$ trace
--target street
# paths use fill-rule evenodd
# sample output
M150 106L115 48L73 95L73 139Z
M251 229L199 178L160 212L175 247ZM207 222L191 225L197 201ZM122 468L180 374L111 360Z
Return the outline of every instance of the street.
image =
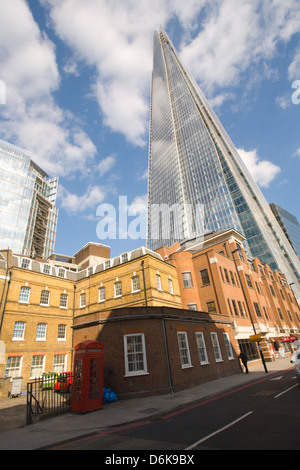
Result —
M104 432L91 434L77 438L70 442L57 443L47 449L68 450L106 450L111 457L113 451L129 450L136 451L149 450L172 451L225 450L300 450L299 426L300 418L300 409L299 405L300 389L293 370L287 370L272 376L267 375L262 379L188 406L158 418L131 424L127 426L109 429Z

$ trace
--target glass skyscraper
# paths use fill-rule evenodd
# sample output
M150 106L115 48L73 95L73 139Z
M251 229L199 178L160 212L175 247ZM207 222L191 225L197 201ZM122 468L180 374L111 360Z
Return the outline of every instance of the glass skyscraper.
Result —
M151 95L149 153L148 198L148 246L154 250L163 245L169 245L187 238L202 236L207 232L233 228L242 233L246 238L246 250L251 258L257 257L273 269L278 269L284 272L300 294L300 262L273 214L268 203L246 167L232 142L197 84L180 59L173 45L163 29L154 32L154 52Z
M34 162L28 152L0 139L0 249L11 249L14 253L37 258L47 259L54 251L57 224L58 210L55 206L58 182L58 178L49 179L47 174Z
M286 210L281 207L275 203L270 204L271 209L290 242L298 256L300 259L300 225L296 217Z

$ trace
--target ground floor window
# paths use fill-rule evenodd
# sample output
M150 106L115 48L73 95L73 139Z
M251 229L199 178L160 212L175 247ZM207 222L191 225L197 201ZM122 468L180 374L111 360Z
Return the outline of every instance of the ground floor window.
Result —
M32 361L31 369L30 374L30 378L36 378L42 376L42 375L44 371L45 356L41 355L36 355L38 356L33 356Z
M186 332L178 332L177 334L180 357L181 363L182 368L191 367L191 360L190 356L188 340Z
M250 361L259 359L260 357L257 345L256 343L252 343L249 339L240 339L242 340L238 340L238 342L241 352L244 352L248 357Z
M56 355L54 355L53 368L53 372L60 373L62 373L66 371L66 359L67 359L66 355L60 354Z
M145 341L145 334L140 334L124 335L124 343L125 365L125 375L137 375L144 374L148 373L147 366L146 354Z
M5 373L5 377L20 377L21 374L22 358L21 356L10 356L12 357L8 357L6 367Z

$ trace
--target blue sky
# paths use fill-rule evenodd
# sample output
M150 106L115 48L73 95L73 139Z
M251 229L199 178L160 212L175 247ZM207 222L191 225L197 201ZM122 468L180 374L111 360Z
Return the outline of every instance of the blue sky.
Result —
M300 0L162 0L0 0L0 80L6 84L6 103L0 106L0 138L29 150L38 164L52 176L60 176L60 186L57 204L60 210L55 252L71 255L89 241L102 242L111 246L112 257L146 243L143 239L98 239L96 231L99 220L96 216L98 205L111 204L118 210L119 196L126 196L132 212L147 200L148 132L153 30L163 26L189 69L206 95L269 202L276 202L294 214L300 222L299 193L300 143L300 104L292 103L293 83L300 79ZM128 224L135 218L130 215Z

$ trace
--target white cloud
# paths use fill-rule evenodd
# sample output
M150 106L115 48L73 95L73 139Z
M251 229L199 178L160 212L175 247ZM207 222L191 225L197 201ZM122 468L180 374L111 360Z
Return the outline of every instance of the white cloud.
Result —
M34 156L35 161L52 176L58 176L70 174L84 169L87 163L93 159L96 153L96 148L87 135L78 126L70 113L61 109L54 101L53 94L60 87L60 77L57 64L54 45L45 35L41 33L28 7L27 3L23 0L0 0L0 75L6 86L6 104L1 109L2 118L1 129L1 137L29 150Z
M139 0L90 0L86 2L79 0L40 0L41 4L48 8L56 34L72 48L72 70L77 70L74 66L75 59L85 62L96 74L92 89L102 113L104 124L114 131L122 133L130 143L141 146L147 143L150 80L152 65L152 42L153 30L163 25L167 31L171 20L176 18L183 27L182 36L181 55L195 77L199 81L210 99L217 93L216 103L221 104L232 96L232 87L244 80L246 89L248 80L270 79L276 75L276 70L268 73L268 61L276 55L279 43L288 42L295 33L299 32L300 16L300 0L206 0ZM292 74L298 63L296 56L288 72Z
M261 160L256 150L246 151L243 149L238 149L239 154L254 179L259 186L265 188L269 187L271 183L281 171L280 167L267 160Z
M97 166L98 171L100 176L102 176L113 168L116 162L116 158L113 156L109 156L101 160Z
M70 192L64 187L60 184L58 197L61 201L61 207L67 211L67 213L75 215L80 215L83 213L96 208L96 206L104 201L106 194L105 190L99 186L89 186L84 194L80 195L75 194Z

